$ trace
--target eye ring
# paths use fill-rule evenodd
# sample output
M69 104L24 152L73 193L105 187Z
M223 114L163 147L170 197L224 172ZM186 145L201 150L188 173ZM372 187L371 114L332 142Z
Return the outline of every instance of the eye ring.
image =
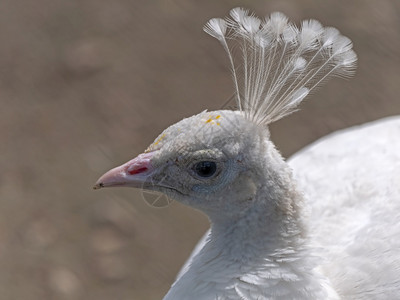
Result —
M209 178L213 176L217 173L217 163L213 161L201 161L194 164L193 169L193 170L198 177L205 178Z

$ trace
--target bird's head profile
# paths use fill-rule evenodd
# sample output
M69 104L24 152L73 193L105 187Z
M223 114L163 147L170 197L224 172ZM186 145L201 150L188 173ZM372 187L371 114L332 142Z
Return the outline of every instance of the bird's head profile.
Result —
M144 153L122 165L107 172L97 182L95 188L121 186L132 187L161 192L173 199L208 212L215 211L223 212L234 199L239 203L235 206L239 210L243 209L240 204L251 200L260 184L257 180L264 167L266 146L273 148L273 144L268 142L268 130L249 120L240 111L221 110L219 111L204 111L170 126L160 134Z
M281 176L286 169L280 156L270 141L267 125L295 111L300 102L317 86L331 76L349 76L354 70L357 57L352 48L352 42L332 27L324 27L316 20L303 21L300 28L289 22L282 13L273 13L269 18L259 19L245 9L237 8L230 11L230 17L225 19L216 18L209 21L204 28L205 32L218 40L226 51L230 62L234 81L237 111L224 110L211 112L206 111L176 123L165 130L146 151L127 163L108 172L99 179L95 187L128 186L162 192L174 199L202 210L209 214L216 210L220 213L241 211L244 204L252 200L255 193L272 193L273 186L283 187L285 179ZM233 200L237 205L231 205Z

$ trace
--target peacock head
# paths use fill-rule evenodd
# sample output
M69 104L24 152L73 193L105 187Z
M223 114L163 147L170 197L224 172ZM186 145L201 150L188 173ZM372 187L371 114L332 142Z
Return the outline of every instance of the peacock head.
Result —
M206 212L214 210L220 213L229 205L231 212L233 199L239 203L248 203L256 193L259 183L256 179L263 166L261 156L265 156L265 147L272 145L268 140L268 130L245 118L242 113L235 111L222 110L211 112L204 112L182 120L163 131L148 148L144 153L122 165L107 172L97 181L95 188L121 186L139 188L147 190L162 192L170 198L200 209ZM244 209L241 205L237 205L238 210Z
M322 26L318 21L312 20L303 21L300 28L289 22L286 16L280 13L273 13L269 18L259 19L247 10L240 8L236 8L230 11L230 17L224 19L216 18L212 19L205 25L204 30L221 43L228 56L234 81L236 103L239 111L226 111L204 112L176 123L164 131L145 152L127 163L108 172L100 178L95 187L118 186L128 186L163 192L174 199L206 211L222 214L231 212L236 213L249 206L247 202L257 199L256 193L274 194L274 186L283 186L287 178L280 170L286 170L282 159L270 141L267 126L295 111L308 94L328 78L334 76L346 77L354 73L357 57L352 48L352 42L336 29ZM232 201L238 202L232 206Z

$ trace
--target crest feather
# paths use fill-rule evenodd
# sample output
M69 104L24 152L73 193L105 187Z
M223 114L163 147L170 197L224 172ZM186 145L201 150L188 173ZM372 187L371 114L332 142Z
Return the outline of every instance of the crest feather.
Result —
M283 14L278 12L272 13L269 18L261 19L243 8L235 8L230 11L230 16L225 19L212 19L203 27L206 32L220 41L228 55L231 67L236 93L236 98L239 110L243 111L246 117L259 124L269 124L293 112L305 97L314 89L329 77L334 76L346 77L352 75L356 66L357 56L353 50L351 40L341 34L337 29L330 27L323 27L317 20L307 20L302 22L300 28L289 22L287 17ZM237 52L232 50L238 48Z

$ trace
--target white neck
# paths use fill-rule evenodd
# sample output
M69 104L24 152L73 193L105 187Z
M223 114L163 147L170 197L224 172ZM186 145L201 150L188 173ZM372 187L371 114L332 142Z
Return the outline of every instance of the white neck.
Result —
M238 214L227 216L220 212L208 212L211 222L211 234L207 242L200 252L194 257L191 265L187 272L175 282L164 300L177 299L205 299L339 299L336 293L331 289L328 281L315 270L318 264L317 259L313 258L307 246L306 235L300 214L302 200L300 195L294 187L288 167L280 165L281 174L265 174L276 179L271 184L265 183L257 189L257 193L247 209Z

